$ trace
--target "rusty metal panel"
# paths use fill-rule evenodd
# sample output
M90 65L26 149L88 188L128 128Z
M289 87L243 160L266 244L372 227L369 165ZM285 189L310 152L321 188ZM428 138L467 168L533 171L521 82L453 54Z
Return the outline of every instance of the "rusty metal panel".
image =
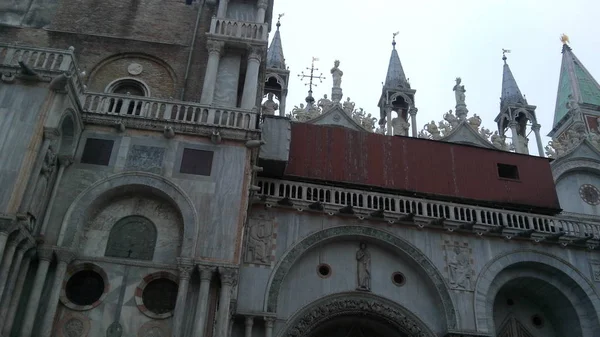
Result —
M320 126L303 123L293 123L290 150L290 160L286 170L286 176L331 182L355 184L407 192L465 199L554 209L560 208L548 159L458 144L441 142L405 137L392 137L363 132L358 132L338 127ZM504 179L498 176L497 163L518 166L519 180Z

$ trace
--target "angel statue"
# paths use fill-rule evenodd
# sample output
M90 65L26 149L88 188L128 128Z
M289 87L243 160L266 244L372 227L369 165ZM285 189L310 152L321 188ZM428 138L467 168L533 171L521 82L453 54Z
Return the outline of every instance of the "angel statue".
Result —
M461 81L462 81L460 77L457 77L455 86L453 87L453 91L455 91L455 97L457 106L458 105L464 105L465 103L465 93L466 91L464 85L461 85Z
M492 132L488 129L484 127L480 127L482 128L479 130L480 135L487 140L488 139L489 139L492 134Z
M433 139L437 139L441 138L439 129L438 128L435 122L435 121L432 120L429 124L426 124L423 129L430 133Z
M334 66L331 70L332 77L333 81L333 87L336 88L341 88L341 79L343 75L343 72L339 69L340 61L335 59Z

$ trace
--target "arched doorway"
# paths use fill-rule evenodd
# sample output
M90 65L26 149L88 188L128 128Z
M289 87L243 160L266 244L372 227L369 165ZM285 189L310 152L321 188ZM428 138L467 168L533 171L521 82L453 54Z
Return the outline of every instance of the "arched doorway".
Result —
M348 316L337 317L323 323L307 336L309 337L410 337L407 334L381 319L359 315L346 315Z

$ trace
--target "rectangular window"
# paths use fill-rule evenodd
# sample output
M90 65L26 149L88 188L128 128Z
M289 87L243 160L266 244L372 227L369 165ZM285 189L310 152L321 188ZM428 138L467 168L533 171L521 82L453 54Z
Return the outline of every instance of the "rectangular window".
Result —
M197 175L210 176L212 167L213 155L214 154L212 151L208 151L185 148L183 152L182 160L181 162L180 173Z
M502 164L498 163L497 165L498 171L498 176L501 178L511 179L515 180L519 180L519 174L517 166L513 165L506 164Z
M97 139L93 138L88 138L85 145L81 159L81 163L108 166L110 161L112 151L114 143L114 140Z

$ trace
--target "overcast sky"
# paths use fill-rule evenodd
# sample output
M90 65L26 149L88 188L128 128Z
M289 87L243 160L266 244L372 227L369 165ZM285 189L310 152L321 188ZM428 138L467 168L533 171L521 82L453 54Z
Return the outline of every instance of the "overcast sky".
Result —
M544 135L551 131L561 59L560 34L568 34L574 52L596 79L600 79L600 26L599 22L600 0L454 0L414 0L410 1L390 0L275 0L274 23L278 13L283 13L281 32L285 58L291 73L286 113L304 101L308 90L296 75L309 67L313 56L320 58L317 65L327 79L313 91L316 98L331 94L332 81L329 72L335 59L341 60L340 68L344 73L342 84L344 95L371 114L378 116L377 104L385 77L391 51L392 33L399 31L397 47L405 73L416 91L417 121L419 131L428 120L440 121L444 112L454 108L455 101L452 89L458 76L462 77L466 90L466 103L471 115L476 112L483 120L483 125L493 131L497 129L493 120L499 111L502 74L502 48L511 49L508 62L521 90L526 96L529 103L537 106L536 112ZM536 154L535 141L530 141L530 152Z

